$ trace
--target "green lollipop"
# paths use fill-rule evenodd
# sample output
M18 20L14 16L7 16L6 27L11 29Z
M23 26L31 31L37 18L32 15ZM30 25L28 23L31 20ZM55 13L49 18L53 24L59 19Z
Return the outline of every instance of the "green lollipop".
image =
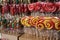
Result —
M12 28L14 28L14 23L12 23Z

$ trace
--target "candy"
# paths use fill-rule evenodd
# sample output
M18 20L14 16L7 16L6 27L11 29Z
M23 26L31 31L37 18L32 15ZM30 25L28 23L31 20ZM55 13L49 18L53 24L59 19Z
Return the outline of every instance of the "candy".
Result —
M35 10L34 9L34 3L30 4L28 4L28 9L31 11Z
M56 10L56 8L54 4L52 3L46 3L44 10L47 12L55 12Z
M31 16L26 16L28 17L23 17L21 20L21 22L23 25L28 27L33 26L38 29L43 30L44 28L49 30L54 28L58 30L60 30L59 25L60 27L60 19L57 17L38 17L40 16L35 17Z

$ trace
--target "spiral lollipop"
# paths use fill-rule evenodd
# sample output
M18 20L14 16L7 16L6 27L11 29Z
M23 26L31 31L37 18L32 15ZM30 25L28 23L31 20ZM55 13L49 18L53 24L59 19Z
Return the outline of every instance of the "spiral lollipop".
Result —
M59 22L58 18L59 19L60 18L56 17L52 17L51 20L55 23Z
M56 2L55 4L58 9L57 11L60 11L60 2Z
M28 23L28 16L25 20L25 25L26 27L30 27L30 25Z
M35 9L35 11L39 11L41 7L41 6L40 2L36 2L35 5L34 11Z
M34 26L32 24L32 20L34 17L33 16L29 16L28 20L28 24L32 26Z
M38 17L34 17L32 20L32 25L35 26L36 26L37 20L38 22Z
M44 28L44 24L42 23L37 23L37 25L36 25L39 30L43 30Z
M25 26L30 27L30 24L28 23L29 19L28 21L29 17L24 17L21 19L21 23Z
M55 22L55 29L60 30L60 19L56 19L59 21Z
M35 10L34 9L34 3L30 4L28 4L28 9L31 11Z
M53 23L50 19L52 18L50 17L51 18L47 17L46 16L44 23L45 27L48 29L52 29L53 27ZM47 18L49 19L46 19Z
M45 12L44 7L45 9L45 4L47 3L44 2L40 2L41 6L40 12Z
M47 2L44 9L46 12L55 12L56 10L56 8L54 4L53 3L49 3Z
M22 25L25 25L25 21L26 17L23 17L21 20Z
M41 30L45 28L44 27L43 21L44 21L43 17L39 17L39 18L36 23L36 28Z

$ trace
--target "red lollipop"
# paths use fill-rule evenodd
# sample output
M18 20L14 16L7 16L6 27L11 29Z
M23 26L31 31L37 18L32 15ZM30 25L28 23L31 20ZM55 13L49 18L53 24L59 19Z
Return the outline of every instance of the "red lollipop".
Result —
M21 11L21 4L19 4L19 14Z
M34 3L30 4L28 4L28 9L31 11L35 10L34 9Z
M53 3L49 3L47 2L44 9L46 12L55 12L56 10L56 8L54 4Z
M16 4L16 13L19 13L19 4Z
M2 15L4 15L4 11L5 13L4 8L4 7L2 7Z
M13 16L15 12L15 5L10 5L10 12Z
M36 11L40 10L41 6L40 2L36 2L35 7L34 11L35 10Z
M19 13L24 12L24 5L23 4L19 4Z
M24 12L27 12L27 4L24 4Z
M29 16L28 23L29 24L32 26L33 26L32 20L34 17L33 16Z
M21 12L24 12L24 4L21 4Z
M40 2L41 6L40 12L46 12L44 11L45 5L47 3L43 2Z
M58 8L58 11L60 11L60 2L57 2L55 3L57 8Z
M7 4L5 5L3 5L2 8L2 14L3 16L5 12L6 13L8 10Z

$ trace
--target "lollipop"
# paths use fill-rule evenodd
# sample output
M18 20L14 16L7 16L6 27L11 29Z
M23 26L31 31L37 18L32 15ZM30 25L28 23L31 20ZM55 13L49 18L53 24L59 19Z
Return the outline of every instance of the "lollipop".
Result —
M44 19L44 17L41 17L37 16L36 19L37 19L35 24L42 23L43 23Z
M23 4L19 4L19 9L18 7L19 13L24 12L24 5Z
M6 13L8 10L7 4L5 5L3 5L2 8L2 14L3 16L5 12Z
M45 9L45 4L47 3L44 2L40 2L41 6L40 12L45 12L44 7Z
M3 16L4 14L5 10L4 12L4 7L2 7L2 12Z
M30 24L28 24L28 16L25 20L25 26L30 27Z
M33 16L29 16L28 21L28 25L29 23L32 27L33 25L32 24L32 20L34 17Z
M27 4L24 4L24 12L25 12L29 11L27 9Z
M24 4L20 4L21 9L19 10L22 12L24 12Z
M34 10L36 11L40 10L41 6L40 2L36 2Z
M55 23L55 29L60 30L60 22L56 22L58 23Z
M32 25L35 26L36 26L37 20L38 22L38 17L34 17L32 20Z
M31 11L35 10L34 9L34 3L30 4L28 4L28 9Z
M16 11L14 12L19 13L19 4L16 4Z
M34 24L36 24L36 28L41 30L45 28L44 27L43 21L44 21L43 17L37 17L37 22Z
M22 25L25 25L25 21L26 17L23 17L21 20Z
M53 21L49 20L51 19L49 18L44 20L44 24L47 29L52 29L53 27ZM47 17L46 16L46 18L47 18Z
M19 4L19 14L21 11L21 4Z
M44 10L47 12L55 12L56 10L56 8L54 4L52 3L46 3Z
M58 8L58 11L60 11L60 2L57 2L55 3L57 8Z
M21 23L25 26L30 27L30 24L28 22L29 17L24 17L21 19Z
M60 18L56 17L52 17L51 20L55 23L59 22L58 18L59 19Z
M10 5L10 12L13 16L15 12L15 5Z
M40 22L41 23L38 22L36 26L37 29L43 30L44 28L44 24Z
M55 27L55 29L60 30L60 19L58 17L54 17L56 18Z

